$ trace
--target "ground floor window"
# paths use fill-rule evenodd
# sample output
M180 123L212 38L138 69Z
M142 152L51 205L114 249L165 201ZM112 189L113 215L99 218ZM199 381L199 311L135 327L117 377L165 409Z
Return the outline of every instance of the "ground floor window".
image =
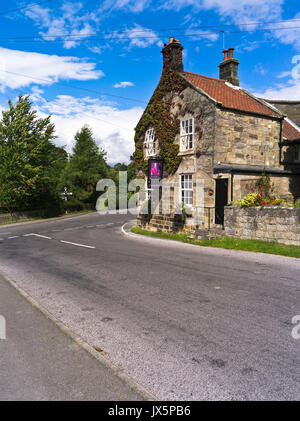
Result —
M193 185L192 174L185 174L181 175L181 200L184 204L192 206L193 204Z

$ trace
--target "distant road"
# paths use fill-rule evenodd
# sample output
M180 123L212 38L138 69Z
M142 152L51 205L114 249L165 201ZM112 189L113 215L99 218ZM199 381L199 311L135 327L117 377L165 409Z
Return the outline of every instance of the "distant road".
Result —
M0 229L0 268L46 308L90 343L104 349L108 357L139 383L148 388L161 399L284 400L300 400L300 341L292 338L292 317L300 313L300 263L298 259L252 253L199 247L145 238L132 238L121 234L121 226L133 217L129 215L111 215L101 216L96 213L67 219ZM16 339L14 355L5 357L4 374L1 362L1 376L7 381L19 367L14 365L15 356L23 355ZM29 317L41 338L39 327L41 315L27 307L22 311L25 324ZM0 293L0 313L9 312L10 307ZM68 346L68 339L61 338L58 355ZM46 377L45 372L41 371L38 386ZM17 320L16 313L11 313L11 317ZM8 396L0 389L3 399ZM60 382L65 376L61 372ZM38 358L37 366L42 363Z

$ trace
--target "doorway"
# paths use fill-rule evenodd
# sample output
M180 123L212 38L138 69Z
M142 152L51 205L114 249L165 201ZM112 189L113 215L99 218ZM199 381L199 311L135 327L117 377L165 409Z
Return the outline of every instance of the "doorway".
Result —
M224 225L224 208L228 203L228 179L226 178L218 178L220 179L216 179L216 186L215 207L215 224Z

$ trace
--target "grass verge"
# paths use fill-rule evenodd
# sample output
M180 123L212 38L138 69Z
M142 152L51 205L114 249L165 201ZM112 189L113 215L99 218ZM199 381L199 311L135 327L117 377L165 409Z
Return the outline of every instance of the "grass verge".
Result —
M142 229L138 227L133 227L130 231L134 233L147 236L166 239L173 240L195 245L202 246L220 248L253 252L266 253L291 257L300 258L300 246L287 245L274 242L270 242L259 240L238 239L231 237L224 237L210 240L206 239L198 239L200 240L189 239L189 234L179 233L174 233L154 232Z
M93 213L91 212L96 212L96 210L82 210L80 211L76 211L68 212L68 214L62 214L56 217L38 217L26 218L22 218L10 221L5 221L7 222L0 223L0 227L3 225L17 224L20 223L36 221L40 221L42 222L53 219L65 218L70 216L74 216L82 214Z

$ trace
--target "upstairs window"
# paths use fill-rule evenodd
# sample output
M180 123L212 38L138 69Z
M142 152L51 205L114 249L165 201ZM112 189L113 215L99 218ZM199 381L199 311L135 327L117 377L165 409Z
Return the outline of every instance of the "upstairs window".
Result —
M145 146L146 156L148 157L155 156L158 148L157 141L155 138L155 133L154 128L150 128L146 131L144 145Z
M300 162L300 145L296 145L295 147L295 151L294 160L296 162Z
M192 118L188 118L190 119L181 120L180 142L180 151L183 152L188 151L193 149L194 145L194 119Z
M192 206L193 204L193 183L192 174L184 174L182 175L181 176L181 200L185 205L189 205Z

